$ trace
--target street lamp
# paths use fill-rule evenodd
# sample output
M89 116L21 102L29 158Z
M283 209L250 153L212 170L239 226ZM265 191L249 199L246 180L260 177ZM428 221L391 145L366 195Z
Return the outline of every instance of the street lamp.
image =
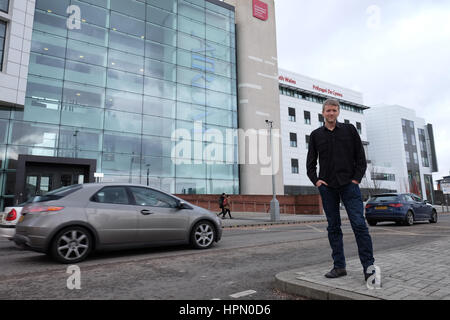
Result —
M73 135L75 139L75 149L74 158L78 158L78 135L79 131L80 130L76 129Z
M274 154L272 136L273 121L265 120L267 125L269 126L270 144L271 153L271 157L272 161L271 160L272 174L272 181L273 197L270 203L270 207L271 221L279 221L280 219L280 209L278 200L276 199L275 178L274 166L273 163L275 155Z

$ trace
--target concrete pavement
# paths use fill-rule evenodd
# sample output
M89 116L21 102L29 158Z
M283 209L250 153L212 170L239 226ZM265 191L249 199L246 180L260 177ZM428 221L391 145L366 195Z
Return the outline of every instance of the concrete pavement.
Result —
M332 263L285 271L278 273L275 277L276 288L282 291L313 299L328 300L450 300L450 274L447 269L450 264L450 248L448 239L436 241L413 247L413 249L405 251L394 250L375 255L376 265L381 269L381 287L368 288L364 280L362 269L359 258L347 261L347 276L336 279L327 279L323 275L331 269ZM322 215L313 216L307 215L281 215L279 222L272 222L268 213L237 213L232 213L233 219L223 219L223 228L244 227L262 225L295 224L318 222L326 222L326 217ZM345 210L341 210L342 221L348 220ZM438 209L439 216L450 214ZM408 229L403 231L408 234Z

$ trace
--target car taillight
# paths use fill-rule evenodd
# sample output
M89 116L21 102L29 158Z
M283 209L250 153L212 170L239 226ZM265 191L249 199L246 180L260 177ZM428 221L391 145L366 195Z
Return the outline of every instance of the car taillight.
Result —
M29 213L49 212L56 212L61 210L65 208L64 207L52 206L32 206L28 207L25 207L23 210L22 215L25 215Z
M13 209L7 214L6 219L6 221L12 221L16 220L17 216L17 213L15 209Z
M397 204L389 204L390 207L398 208L403 206L403 204L399 203L395 203Z
M366 204L365 209L367 209L372 207L374 206L370 204Z

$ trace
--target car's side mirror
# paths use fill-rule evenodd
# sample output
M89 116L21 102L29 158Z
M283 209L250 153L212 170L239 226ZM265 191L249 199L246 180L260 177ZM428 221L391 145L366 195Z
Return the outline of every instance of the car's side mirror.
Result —
M186 203L182 201L177 201L177 209L181 210L182 209L190 209L190 206Z

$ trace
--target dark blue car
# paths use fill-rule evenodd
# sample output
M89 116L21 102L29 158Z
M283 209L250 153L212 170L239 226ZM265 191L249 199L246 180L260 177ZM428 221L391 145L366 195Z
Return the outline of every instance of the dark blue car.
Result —
M398 224L404 224L410 226L416 221L428 221L431 223L436 223L438 218L437 213L433 206L426 201L422 201L419 197L413 194L405 193L390 193L386 194L373 195L366 204L365 211L366 220L370 226L375 226L377 222L390 221L394 221Z

